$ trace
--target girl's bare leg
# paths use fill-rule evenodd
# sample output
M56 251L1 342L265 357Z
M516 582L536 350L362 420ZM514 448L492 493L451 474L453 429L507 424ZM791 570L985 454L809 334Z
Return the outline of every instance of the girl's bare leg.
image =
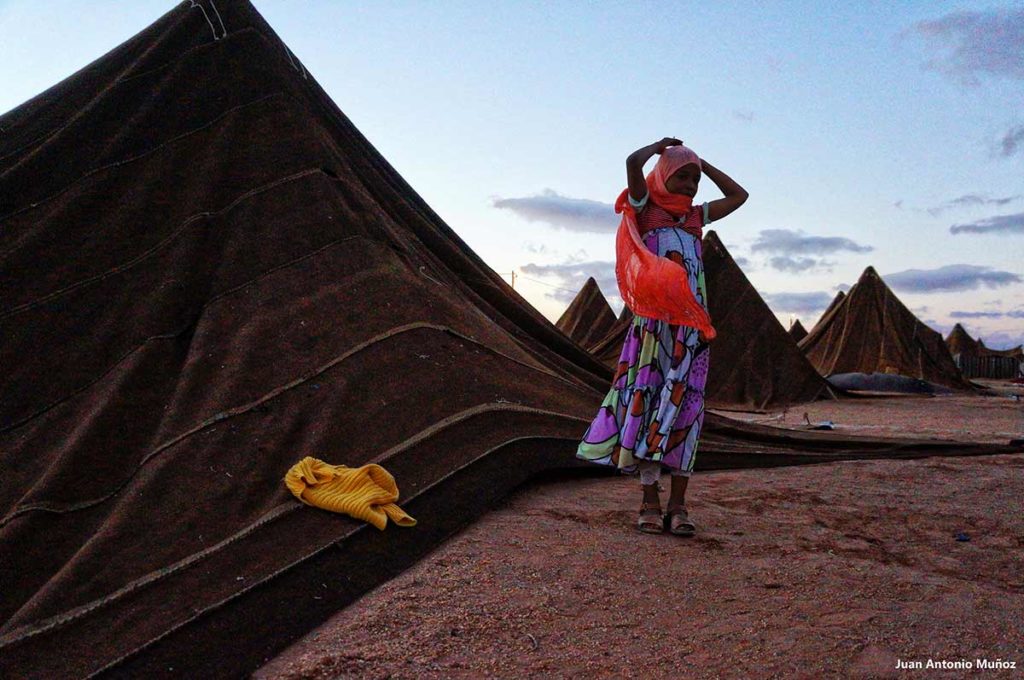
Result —
M689 477L685 476L679 476L673 475L672 477L670 497L668 503L668 511L678 507L685 507L685 495L688 483Z
M660 510L660 496L657 482L650 485L642 485L643 495L643 501L648 507Z

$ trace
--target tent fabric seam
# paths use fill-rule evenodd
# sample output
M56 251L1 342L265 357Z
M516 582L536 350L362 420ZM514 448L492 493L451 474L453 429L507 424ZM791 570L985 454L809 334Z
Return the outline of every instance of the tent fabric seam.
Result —
M46 303L84 286L130 269L161 249L183 233L192 224L201 220L226 214L248 199L284 184L309 176L319 174L327 175L319 167L300 171L274 180L266 184L253 188L238 196L229 204L216 210L199 212L188 217L160 241L138 255L111 268L106 271L78 281L0 313L0 319L5 319Z
M58 197L76 185L95 174L108 169L128 164L141 159L167 146L175 143L191 135L206 129L238 110L275 97L288 97L283 91L277 91L229 108L206 123L165 141L154 147L136 155L92 169L67 184L54 193L4 215L0 216L1 223L14 216L33 209ZM6 173L0 171L0 178Z
M277 570L248 586L198 611L193 615L159 635L144 643L98 670L93 675L101 673L114 667L124 660L204 615L216 610L251 590L273 579L322 552L329 549L358 532L367 530L367 525L359 525L347 533ZM513 438L491 448L445 475L434 482L425 486L406 498L403 502L408 503L456 474L464 470L497 450L521 441L564 439L560 437L536 435ZM299 504L298 508L305 507Z
M300 503L287 502L274 507L250 525L204 550L189 556L172 565L150 573L103 597L41 622L37 625L27 624L0 636L0 649L7 646L63 626L140 589L190 567L254 532L262 526L306 507ZM464 418L448 421L450 425L484 413L505 411L567 417L580 421L584 419L562 413L518 405L498 404L486 409L474 407L463 412ZM405 498L403 502L408 502L434 487L454 474L500 448L519 441L537 439L562 439L549 435L517 437L502 442L473 458L446 475ZM259 580L238 593L239 595L280 574L358 531L364 529L365 525L360 524L338 538ZM390 451L396 453L398 448L412 446L439 431L434 429L427 437L420 437L418 433ZM235 597L235 594L196 614L211 610Z
M132 76L116 78L112 85L95 93L93 97L83 104L76 114L51 131L42 133L31 140L8 152L0 157L0 163L31 147L46 143L54 136L59 134L77 120L90 111L95 104L110 92L115 91L118 85L159 71L167 68L190 56L192 52L214 46L217 42L211 42L198 45L179 53L176 58L150 70ZM238 31L238 34L252 33L266 41L253 27ZM88 70L88 65L82 70L74 75L79 75L83 72Z
M143 348L152 341L160 339L171 339L179 336L191 326L191 321L180 329L167 333L156 334L148 337L113 362L100 374L81 387L62 397L23 419L5 427L0 427L0 434L15 430L88 389L100 381L132 355ZM292 260L275 266L246 281L221 292L205 301L196 311L197 315L206 311L217 302L280 270L285 269L320 254L324 251L351 240L364 238L360 235L351 235L334 240L317 249Z
M392 338L403 333L421 329L434 330L450 333L480 346L511 361L558 379L562 378L541 368L532 366L489 347L446 326L422 322L417 322L393 328L367 340L304 376L279 387L248 403L221 411L206 419L190 429L167 440L146 454L121 484L103 496L70 504L58 509L49 504L39 503L15 508L0 520L0 529L18 517L31 512L48 512L58 514L68 514L100 505L120 493L147 463L164 451L191 436L223 420L247 413L258 406L318 376L372 345Z

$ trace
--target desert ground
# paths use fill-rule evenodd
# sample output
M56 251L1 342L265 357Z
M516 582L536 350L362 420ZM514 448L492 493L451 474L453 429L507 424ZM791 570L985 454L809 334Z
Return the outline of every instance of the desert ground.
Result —
M688 508L699 529L695 538L640 534L634 527L640 493L638 480L627 477L577 477L541 480L522 489L403 574L369 593L257 671L255 678L638 677L915 677L1019 677L1024 663L1024 454L965 458L949 457L904 461L859 461L773 469L695 473L688 494ZM923 436L997 442L1024 435L1024 387L992 382L999 397L907 397L808 404L774 414L728 414L781 426L832 420L838 430L890 436ZM972 662L974 669L897 670L898 663ZM978 670L978 659L1016 663L1016 669Z

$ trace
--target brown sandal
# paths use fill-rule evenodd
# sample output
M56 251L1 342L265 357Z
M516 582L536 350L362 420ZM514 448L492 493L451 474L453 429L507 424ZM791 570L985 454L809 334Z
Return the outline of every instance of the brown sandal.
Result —
M664 529L664 525L661 516L661 511L659 506L652 506L643 502L637 524L637 528L642 532L656 534L662 533Z
M669 510L665 513L663 528L673 534L684 537L691 537L695 535L696 528L692 521L689 520L687 512L684 506L680 506Z

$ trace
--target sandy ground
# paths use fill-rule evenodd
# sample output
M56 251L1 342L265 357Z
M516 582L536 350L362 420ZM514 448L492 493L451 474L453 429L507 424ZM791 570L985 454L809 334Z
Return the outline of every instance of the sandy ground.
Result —
M812 424L830 420L837 426L835 431L870 436L932 436L959 440L1004 443L1013 438L1024 437L1024 386L1004 381L978 381L996 391L999 396L903 396L895 398L852 400L848 399L813 402L767 413L747 413L720 411L725 416L780 427L799 427L805 424L804 413Z
M632 677L955 677L1020 677L1024 663L1024 454L974 458L936 458L914 461L862 461L766 470L696 473L687 501L700 533L693 539L640 534L633 527L639 503L639 482L625 477L540 482L524 489L396 579L367 594L260 670L257 678ZM789 412L848 425L877 425L892 434L951 436L1000 442L1020 430L1022 401L951 397L814 405ZM954 662L1015 661L1018 670L896 670L897 662Z

